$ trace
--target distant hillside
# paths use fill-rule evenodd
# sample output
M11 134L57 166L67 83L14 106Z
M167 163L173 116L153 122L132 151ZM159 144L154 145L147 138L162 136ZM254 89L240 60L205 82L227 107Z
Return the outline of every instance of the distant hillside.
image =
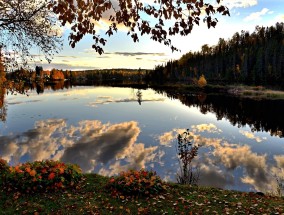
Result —
M190 52L184 55L178 60L167 62L165 65L157 66L154 72L150 73L149 80L160 83L164 82L189 81L200 77L203 73L208 82L219 83L239 83L250 84L273 85L284 85L284 23L276 23L276 26L266 27L256 27L254 32L250 34L249 32L245 31L235 33L231 39L227 40L220 38L218 44L214 46L203 45L200 52Z

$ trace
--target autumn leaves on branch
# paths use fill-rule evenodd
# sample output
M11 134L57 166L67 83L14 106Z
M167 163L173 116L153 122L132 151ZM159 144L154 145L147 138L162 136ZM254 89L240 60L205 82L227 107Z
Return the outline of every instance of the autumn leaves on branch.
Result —
M194 25L198 25L202 20L207 24L208 28L215 27L218 21L215 14L229 15L229 9L221 4L220 0L216 0L211 3L206 2L203 0L156 0L152 1L138 0L29 0L0 0L0 43L1 53L5 60L5 67L17 68L20 66L26 65L34 60L36 56L30 51L36 47L40 54L44 55L48 62L50 62L54 54L58 52L62 45L62 31L61 27L67 24L70 28L71 32L69 36L69 45L74 48L79 41L87 35L93 35L93 43L92 48L100 54L104 53L103 48L107 42L106 37L111 36L116 32L123 29L127 29L127 34L130 35L134 42L138 42L140 37L144 35L149 35L151 39L170 47L173 51L178 50L172 43L170 37L176 35L186 36L191 33ZM101 22L105 23L108 26L106 30L102 31L97 30Z
M60 24L55 14L48 9L46 1L40 0L0 0L0 42L1 58L4 62L6 69L12 68L11 69L26 65L34 59L34 54L30 51L35 48L43 54L47 61L50 62L54 54L60 50L60 46L62 42L60 31Z
M194 25L199 25L202 16L203 21L207 23L208 28L215 27L218 20L212 16L218 13L224 15L229 15L229 11L227 7L220 5L220 0L216 0L215 5L207 3L202 0L156 0L150 4L140 0L70 0L59 0L50 2L49 8L58 15L60 21L63 26L67 23L71 24L71 31L69 38L71 47L75 47L76 43L78 42L87 34L93 35L94 44L92 46L98 54L103 54L103 47L107 42L104 36L98 34L95 28L99 21L104 20L108 25L108 29L104 34L111 36L118 31L120 26L126 27L128 31L127 34L130 35L134 42L138 42L141 35L148 34L152 40L157 41L171 47L172 51L178 50L171 42L170 36L178 35L185 36L191 33Z

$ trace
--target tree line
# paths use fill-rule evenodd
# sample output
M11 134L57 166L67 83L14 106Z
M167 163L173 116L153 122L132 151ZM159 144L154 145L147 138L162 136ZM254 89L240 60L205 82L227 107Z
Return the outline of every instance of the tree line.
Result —
M22 68L16 70L12 72L5 74L3 71L3 83L7 79L14 82L24 82L28 83L37 82L51 82L63 80L68 80L74 82L92 82L115 81L128 81L138 83L142 82L150 71L143 69L111 69L89 70L74 71L68 70L58 70L60 69L45 70L40 66L36 66L35 70L30 70ZM0 80L1 78L1 72L0 74Z
M164 65L160 65L155 68L154 72L150 74L149 80L159 82L173 82L178 81L189 82L204 75L207 81L215 83L238 83L262 85L283 85L284 81L284 23L277 23L273 26L269 27L264 27L256 26L255 30L252 34L247 31L236 32L233 37L227 40L220 38L217 45L213 46L203 45L200 51L192 52L187 53L177 60L171 60Z

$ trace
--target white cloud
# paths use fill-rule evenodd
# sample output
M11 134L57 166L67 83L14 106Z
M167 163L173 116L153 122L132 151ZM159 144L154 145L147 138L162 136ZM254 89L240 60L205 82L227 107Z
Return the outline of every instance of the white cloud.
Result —
M211 124L203 124L195 125L191 126L192 129L194 133L197 132L204 132L213 133L222 132L222 130L218 129L215 124L209 123Z
M284 22L284 14L280 15L278 15L275 19L276 22Z
M244 21L254 21L259 20L262 18L260 17L266 15L269 11L269 9L265 8L263 8L260 12L256 12L252 13L248 16L244 18Z
M136 143L138 144L134 144L129 147L120 155L121 157L117 156L121 159L122 158L126 160L122 163L120 159L116 161L107 168L106 169L104 165L99 171L99 174L110 176L119 174L120 172L129 170L130 169L134 169L138 170L144 168L145 170L146 166L146 163L152 162L155 158L157 154L153 152L156 151L158 147L156 146L146 148L145 145L141 143Z
M273 14L275 12L273 11L269 11L268 14Z
M239 133L241 133L241 134L249 139L253 139L257 142L262 142L262 139L261 138L256 136L251 132L246 131L242 130L240 130ZM265 139L264 137L263 139Z
M191 140L195 142L194 143L198 145L202 145L204 144L203 139L200 135L196 134L197 133L203 132L210 133L220 133L223 131L222 130L217 128L215 124L209 123L211 124L203 124L193 125L191 126L191 130L188 137L190 141ZM178 134L182 134L187 130L185 129L180 129L176 128L171 131L167 132L165 132L158 137L159 141L161 145L171 147L174 140L178 140L177 139Z
M165 132L158 137L159 140L161 145L171 147L175 139L177 142L177 138L178 134L182 134L187 130L185 129L173 129L172 131L166 132ZM190 136L189 134L189 139L193 139L192 132L189 132Z
M258 4L258 1L256 0L224 0L222 4L226 5L229 9L236 8L243 8L250 7L254 6Z
M110 96L103 96L105 97L99 96L97 100L93 102L91 102L86 106L94 107L98 107L98 105L103 105L111 103L120 103L135 102L139 102L138 99L140 99L140 102L161 102L165 101L165 98L155 98L151 96L152 97L147 97L147 95L145 96L141 93L140 97L137 96L137 93L135 96L127 98L118 98L116 99Z
M223 4L227 5L228 8L245 8L254 6L258 4L258 1L256 0L225 0Z
M266 26L275 26L275 25L278 21L279 23L284 22L284 14L277 14L277 15L275 14L274 18L272 18L268 20L267 21L265 25Z

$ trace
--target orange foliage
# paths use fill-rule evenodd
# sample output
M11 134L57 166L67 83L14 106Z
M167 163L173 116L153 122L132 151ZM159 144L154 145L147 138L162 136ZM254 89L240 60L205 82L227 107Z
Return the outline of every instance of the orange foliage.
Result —
M32 172L31 171L30 167L28 167L24 170L28 173Z
M19 166L15 166L15 171L18 173L22 173L23 172L20 168Z
M63 167L59 167L61 168L57 168L59 169L59 173L62 174L64 173L64 168Z
M63 72L55 69L53 69L50 73L50 78L53 80L64 80L64 76Z
M0 182L4 185L7 190L15 189L19 191L20 190L26 192L31 192L47 190L65 189L76 184L81 180L82 174L80 167L76 165L71 164L67 164L57 161L48 160L46 161L36 161L31 163L29 162L22 164L20 164L14 167L9 167L8 163L4 160L0 158Z
M207 82L204 76L205 75L201 75L198 81L198 86L202 88L206 86L207 84Z

